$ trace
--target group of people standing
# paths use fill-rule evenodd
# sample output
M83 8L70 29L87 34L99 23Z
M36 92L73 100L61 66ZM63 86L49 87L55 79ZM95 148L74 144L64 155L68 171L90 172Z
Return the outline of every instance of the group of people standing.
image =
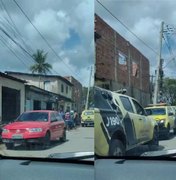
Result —
M66 124L67 129L69 130L75 128L80 125L80 119L78 114L77 111L73 111L74 110L70 111L66 111L65 113L62 111L59 112L62 117L64 120Z

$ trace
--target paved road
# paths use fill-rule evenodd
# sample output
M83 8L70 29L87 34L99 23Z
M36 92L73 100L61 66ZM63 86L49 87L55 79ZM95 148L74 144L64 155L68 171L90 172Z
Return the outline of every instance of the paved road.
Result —
M160 138L158 151L167 150L176 149L176 136L172 134L174 133L172 132L171 131L171 135L169 140L165 140L164 138ZM148 145L142 145L139 147L129 151L127 155L131 156L135 156L134 155L138 156L144 153L149 151Z
M38 147L33 147L32 150L26 150L25 147L18 146L13 150L6 150L5 146L2 143L0 146L0 153L1 153L8 156L17 156L24 157L22 156L31 157L46 157L50 154L55 153L74 152L83 151L94 151L94 128L92 127L81 127L75 130L67 131L67 140L65 143L61 143L57 142L51 144L51 147L45 150L38 149ZM169 140L160 139L159 145L159 149L157 150L165 150L176 149L176 136L174 136L171 132L171 136ZM129 151L127 155L133 156L134 155L140 155L145 152L149 151L148 145L144 145Z
M83 151L94 151L94 128L92 127L81 127L74 130L67 131L67 141L63 143L57 142L52 143L50 148L49 148L45 150L39 149L39 147L34 147L30 150L26 150L25 147L19 146L17 146L13 149L15 150L6 150L6 149L5 145L1 144L0 147L0 153L4 154L2 155L12 156L25 157L23 156L30 157L46 157L50 154L55 153L74 152Z

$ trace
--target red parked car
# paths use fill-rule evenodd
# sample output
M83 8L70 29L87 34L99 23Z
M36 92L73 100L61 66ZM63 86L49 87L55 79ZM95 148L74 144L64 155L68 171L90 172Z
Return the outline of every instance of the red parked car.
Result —
M55 140L67 141L66 140L66 132L65 123L64 121L57 111L43 110L34 110L36 111L31 111L22 113L15 121L15 122L9 124L3 127L2 134L2 139L3 143L5 143L7 149L9 149L13 148L15 144L23 144L28 145L32 143L45 145L44 146L44 147L48 147L50 145L50 141Z

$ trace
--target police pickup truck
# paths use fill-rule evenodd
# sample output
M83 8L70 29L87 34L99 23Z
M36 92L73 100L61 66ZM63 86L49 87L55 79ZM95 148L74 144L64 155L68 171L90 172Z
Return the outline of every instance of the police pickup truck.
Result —
M99 156L124 156L128 150L132 149L142 144L147 144L151 150L155 150L159 147L158 134L158 127L156 122L152 118L148 117L144 109L138 102L138 101L133 98L123 94L110 91L98 87L94 87L94 99L95 107L94 112L95 136L95 154Z

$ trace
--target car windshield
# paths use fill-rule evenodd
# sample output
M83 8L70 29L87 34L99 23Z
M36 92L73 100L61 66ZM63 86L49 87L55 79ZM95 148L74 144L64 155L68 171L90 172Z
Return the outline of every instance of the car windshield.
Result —
M94 114L93 111L88 111L83 114L87 115L93 115Z
M150 115L166 115L166 109L164 108L152 108L150 109L146 109L147 114Z
M48 121L48 113L46 112L27 112L29 113L24 113L16 120L19 121L44 121L44 122Z
M171 7L176 4L171 0L158 2L157 0L150 1L140 1L130 0L126 1L102 0L95 0L95 65L94 85L95 85L94 98L95 140L95 153L99 156L104 156L108 157L117 156L141 156L155 152L153 155L162 154L158 152L162 150L162 153L176 149L175 141L176 135L176 129L175 114L172 108L176 105L176 78L175 69L176 65L172 55L172 50L176 48L175 33L176 26L174 20L175 14L168 17L166 11L170 14L176 11ZM156 8L158 12L154 12L150 7Z
M91 117L89 121L82 121L82 115L85 110L90 110L93 104L94 66L94 0L73 0L69 1L61 0L54 0L50 1L46 0L22 0L1 0L0 3L0 64L0 154L17 157L39 157L44 158L52 156L54 158L61 158L78 154L84 157L84 152L94 152L94 126ZM92 113L88 111L88 115L92 115ZM52 155L57 153L57 157Z

